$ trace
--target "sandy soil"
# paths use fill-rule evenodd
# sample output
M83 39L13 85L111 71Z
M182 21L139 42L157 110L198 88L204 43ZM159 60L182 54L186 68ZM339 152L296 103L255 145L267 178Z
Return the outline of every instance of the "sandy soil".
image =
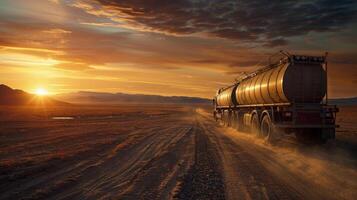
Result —
M338 120L341 127L337 131L337 139L322 146L309 146L298 144L293 136L288 136L274 147L249 134L223 127L213 121L207 108L168 105L164 106L144 106L132 105L128 107L120 106L108 106L104 107L88 106L44 108L10 107L0 107L0 199L354 199L357 195L357 107L342 108Z

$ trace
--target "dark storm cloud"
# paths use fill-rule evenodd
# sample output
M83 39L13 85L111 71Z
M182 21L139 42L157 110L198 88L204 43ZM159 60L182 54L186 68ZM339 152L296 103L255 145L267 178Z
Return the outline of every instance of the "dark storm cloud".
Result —
M257 65L259 63L256 58L252 57L254 58L249 57L249 58L240 59L236 59L228 60L226 58L216 59L217 60L211 59L207 59L188 61L189 62L190 62L198 64L220 64L230 67L228 68L245 67L249 67Z
M279 46L283 46L288 44L287 40L283 39L284 38L280 38L278 39L274 39L269 41L265 44L263 45L266 47L272 47Z
M285 45L287 44L286 37L297 36L306 34L312 31L319 32L329 32L336 31L356 20L356 9L357 5L356 1L350 0L319 0L303 1L287 0L283 1L277 0L244 0L240 1L230 0L182 0L178 1L166 0L98 0L105 8L117 11L122 14L126 14L130 20L155 30L169 33L178 34L207 33L214 36L243 41L260 43L270 47Z

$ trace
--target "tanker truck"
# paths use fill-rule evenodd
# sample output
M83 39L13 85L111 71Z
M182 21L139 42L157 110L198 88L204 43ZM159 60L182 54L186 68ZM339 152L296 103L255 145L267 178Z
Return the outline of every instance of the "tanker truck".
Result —
M274 143L280 139L286 134L295 134L298 141L312 143L325 143L330 139L334 139L336 126L335 121L338 108L334 105L328 105L327 86L327 65L326 56L316 56L292 55L286 52L280 52L282 55L279 60L260 69L237 79L235 83L227 87L222 88L218 90L213 100L214 108L213 116L216 121L220 121L223 125L232 127L241 131L250 132L270 143Z

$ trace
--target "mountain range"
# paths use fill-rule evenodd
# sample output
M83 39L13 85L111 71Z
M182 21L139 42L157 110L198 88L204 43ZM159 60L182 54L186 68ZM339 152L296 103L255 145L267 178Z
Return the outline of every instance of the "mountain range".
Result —
M36 95L25 92L21 90L15 89L13 89L6 85L2 84L0 84L0 105L39 105L37 104L46 105L69 105L69 103L64 102L56 100L50 97L40 97Z
M137 94L115 93L105 93L95 92L79 91L81 92L70 93L55 95L55 98L59 100L74 103L79 103L90 104L94 103L99 104L106 104L129 103L143 103L150 104L161 103L184 104L206 104L211 103L211 100L209 99L195 97L177 96L167 96L153 95Z
M40 103L50 105L68 105L69 103L78 104L109 104L132 103L142 103L150 104L161 103L184 104L204 104L212 102L208 99L193 97L178 96L174 96L166 97L168 96L150 95L136 94L114 93L116 94L110 93L88 92L82 91L73 93L69 93L54 95L50 97L46 96L40 97L36 95L28 93L18 89L13 89L5 84L0 84L0 105L31 105Z
M41 104L56 105L68 105L69 103L78 104L119 104L123 103L144 104L142 103L149 104L163 103L172 104L210 104L212 101L209 99L195 97L177 96L166 96L154 95L136 94L114 93L108 93L94 92L82 91L71 93L67 93L55 95L50 97L44 96L45 97L40 97L36 95L28 93L18 89L13 89L6 85L0 83L0 105L29 105L41 103ZM345 105L357 105L357 96L352 98L348 98L330 99L328 104Z

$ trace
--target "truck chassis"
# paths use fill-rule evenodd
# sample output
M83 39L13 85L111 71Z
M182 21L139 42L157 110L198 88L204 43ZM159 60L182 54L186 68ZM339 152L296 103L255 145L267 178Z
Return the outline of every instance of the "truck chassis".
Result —
M250 132L254 134L258 137L262 138L270 143L273 143L281 139L284 134L289 134L294 133L300 142L321 144L325 143L330 139L335 139L335 128L339 127L335 125L336 113L338 112L338 108L334 105L318 104L301 104L285 103L269 104L247 105L241 105L230 107L218 107L215 101L214 102L215 109L214 110L213 116L216 121L221 121L226 126L232 127L240 131Z

